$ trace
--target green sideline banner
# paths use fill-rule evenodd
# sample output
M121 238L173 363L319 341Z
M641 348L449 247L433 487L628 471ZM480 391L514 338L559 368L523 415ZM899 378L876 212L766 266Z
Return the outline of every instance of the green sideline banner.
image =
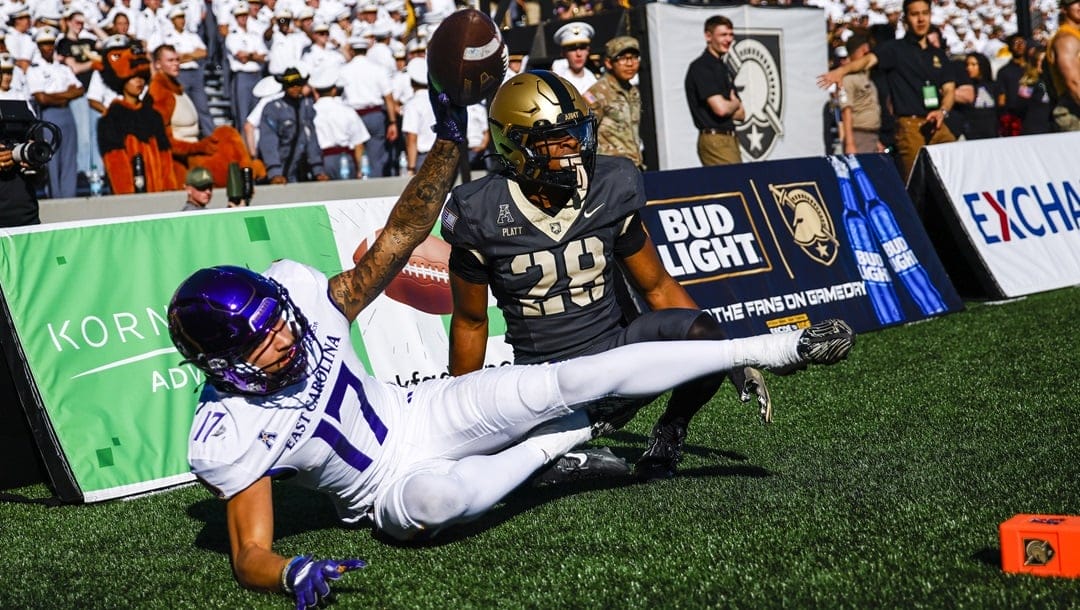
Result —
M168 336L165 307L177 285L195 269L221 264L239 265L260 271L280 257L308 263L330 276L350 265L357 244L382 226L393 200L387 198L129 218L102 222L73 223L0 231L0 281L5 353L52 485L61 501L92 502L142 493L194 480L187 467L187 438L202 376L194 366L183 365ZM414 351L398 342L397 336L418 337L434 329L445 343L446 316L430 315L381 296L362 316L360 327L370 342L372 333L386 359L371 361L360 333L354 330L354 342L363 361L383 380L405 384L446 373L445 350L416 367ZM376 319L395 331L379 335L371 320ZM496 363L509 358L498 351L492 356Z

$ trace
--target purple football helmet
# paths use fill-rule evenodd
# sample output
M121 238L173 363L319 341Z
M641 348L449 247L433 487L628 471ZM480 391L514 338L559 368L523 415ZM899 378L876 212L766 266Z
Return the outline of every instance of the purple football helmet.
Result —
M174 294L168 308L168 324L172 341L187 362L193 363L206 374L208 381L222 390L247 394L266 395L302 380L307 374L308 350L313 337L308 322L291 300L285 288L273 279L240 267L218 266L199 270L182 282ZM247 358L283 318L290 327L296 342L296 350L291 360L282 370L270 374L247 362Z

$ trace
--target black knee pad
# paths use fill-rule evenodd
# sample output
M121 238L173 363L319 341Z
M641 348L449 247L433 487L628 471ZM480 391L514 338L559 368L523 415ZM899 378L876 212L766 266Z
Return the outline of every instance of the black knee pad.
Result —
M689 340L722 340L727 338L721 326L712 315L703 312L695 319L687 331L685 339Z

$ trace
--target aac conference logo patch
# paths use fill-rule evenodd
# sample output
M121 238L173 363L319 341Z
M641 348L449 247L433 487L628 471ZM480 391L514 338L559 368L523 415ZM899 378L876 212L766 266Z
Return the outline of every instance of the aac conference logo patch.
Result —
M781 68L781 30L767 30L753 29L739 32L737 41L726 55L725 59L734 76L733 80L741 98L746 112L746 119L737 125L736 133L743 151L754 161L767 157L775 145L777 138L783 135L782 115L784 107L783 84Z

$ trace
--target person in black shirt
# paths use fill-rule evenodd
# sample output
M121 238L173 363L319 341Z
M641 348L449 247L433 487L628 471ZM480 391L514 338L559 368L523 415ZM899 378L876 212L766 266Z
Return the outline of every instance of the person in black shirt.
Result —
M1020 135L1044 134L1052 132L1051 121L1051 114L1052 106L1047 81L1044 76L1046 48L1032 47L1029 52L1026 72L1020 82L1020 100L1023 118Z
M705 51L690 64L684 82L687 101L694 124L699 131L697 149L702 165L706 166L741 163L741 153L735 134L735 122L745 119L745 110L734 86L734 75L724 58L734 41L733 23L726 16L714 15L705 21L704 30L707 45Z
M948 58L945 52L929 43L927 37L930 31L930 4L925 0L904 0L904 20L908 31L904 38L882 43L862 59L842 65L818 77L817 82L823 88L840 84L844 75L878 66L886 75L897 121L897 144L900 155L902 177L907 179L919 151L925 145L955 141L955 136L944 123L953 106L956 78L949 66Z
M6 146L0 143L0 227L13 227L40 224L39 215L39 204L36 196L33 178L41 174L25 174L26 167L15 162L11 150Z
M1026 102L1020 91L1022 81L1027 70L1026 54L1027 50L1027 42L1022 34L1013 34L1006 39L1012 57L1009 63L999 69L996 76L1000 91L999 96L999 105L1001 109L999 120L999 136L1011 136L1020 135Z
M1000 89L993 78L989 59L981 53L971 52L966 55L964 62L966 73L972 84L973 90L972 101L968 103L956 103L954 116L960 118L964 137L969 140L992 138L998 136L998 116L997 101Z

